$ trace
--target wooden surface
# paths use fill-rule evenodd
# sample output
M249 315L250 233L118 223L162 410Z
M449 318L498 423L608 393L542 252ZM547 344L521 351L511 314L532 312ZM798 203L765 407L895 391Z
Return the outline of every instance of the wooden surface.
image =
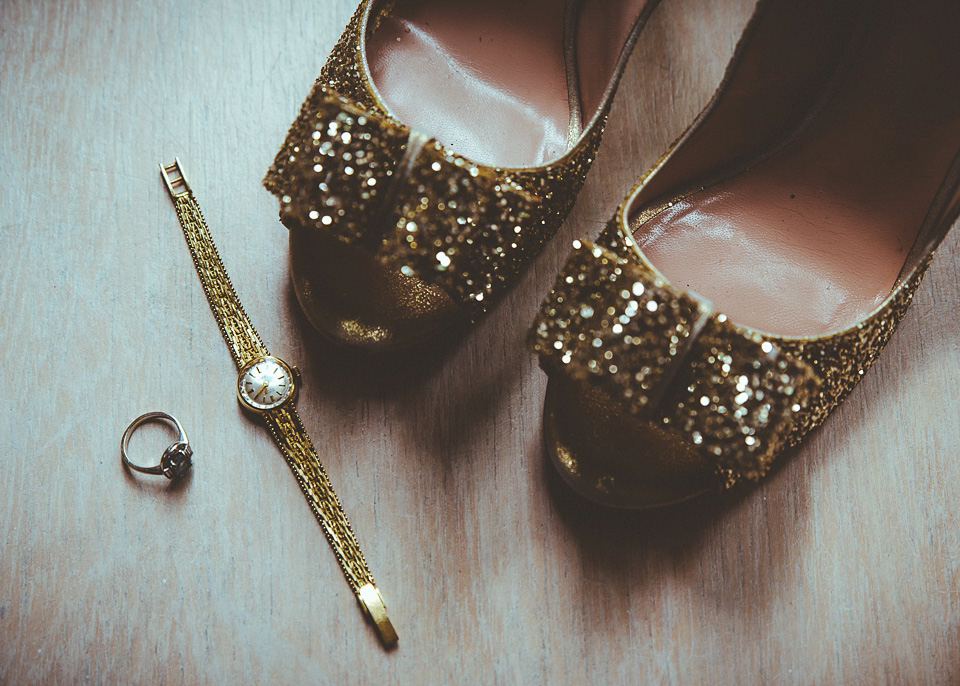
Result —
M595 236L625 191L707 101L751 8L749 0L670 0L657 12L632 60L601 153L572 216L508 299L476 328L408 355L372 361L325 345L306 325L288 288L286 233L260 180L354 5L351 0L302 2L2 0L0 4L0 333L0 683L691 684L960 683L960 410L960 231L949 236L905 321L879 363L841 409L763 485L736 497L649 514L613 512L581 502L559 483L543 455L539 426L545 378L523 346L524 333L575 236ZM379 581L401 639L398 651L384 653L366 624L286 465L264 430L242 414L232 394L236 374L209 310L155 165L182 158L246 309L273 351L300 364L306 383L299 405ZM150 409L181 417L195 448L195 469L183 484L130 475L121 468L118 443L128 422ZM137 433L132 450L157 455L169 438L161 426Z

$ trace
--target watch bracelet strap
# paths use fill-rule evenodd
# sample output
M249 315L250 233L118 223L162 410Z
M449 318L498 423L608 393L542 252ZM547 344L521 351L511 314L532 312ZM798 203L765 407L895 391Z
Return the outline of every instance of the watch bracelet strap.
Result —
M396 645L398 638L395 630L387 615L386 608L350 523L294 406L290 403L264 413L266 425L285 458L326 537L346 579L363 610L375 626L382 642L388 648Z
M323 530L354 593L359 595L359 589L367 584L375 583L348 519L296 410L291 403L266 413L265 417L268 428L294 474L308 502Z
M174 205L198 274L209 304L236 365L241 369L254 360L269 354L266 348L245 312L238 298L192 191L188 190L173 196Z
M344 575L363 610L375 625L382 643L389 648L396 645L398 637L387 615L385 605L340 502L293 404L288 404L265 413L267 427L294 474L332 549ZM183 173L178 157L173 165L160 165L161 172L174 205L197 272L209 304L236 364L241 370L255 360L270 355L246 314L235 291L198 204Z

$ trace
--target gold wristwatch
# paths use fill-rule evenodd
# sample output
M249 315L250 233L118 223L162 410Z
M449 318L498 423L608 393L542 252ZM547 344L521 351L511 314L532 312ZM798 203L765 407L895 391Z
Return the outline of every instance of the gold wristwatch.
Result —
M269 353L247 316L234 290L186 177L179 159L170 165L160 165L161 173L173 202L192 257L208 301L239 370L236 391L241 407L262 418L289 465L324 532L348 582L366 615L373 623L384 646L390 648L397 643L398 637L387 615L385 605L346 515L294 406L300 383L300 375L296 368Z

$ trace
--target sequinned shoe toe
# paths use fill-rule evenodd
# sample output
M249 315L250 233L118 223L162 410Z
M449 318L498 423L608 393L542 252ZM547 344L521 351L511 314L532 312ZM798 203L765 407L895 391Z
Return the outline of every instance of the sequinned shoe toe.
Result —
M337 43L265 179L265 186L281 200L281 220L291 231L291 271L298 300L315 328L340 343L379 349L409 346L456 322L474 319L505 291L568 215L595 155L618 81L637 37L658 0L557 0L468 2L445 0L364 0Z
M656 507L764 477L775 460L828 418L876 360L907 309L935 250L960 213L960 90L954 87L960 64L955 38L960 32L960 5L950 1L762 0L746 30L718 92L694 124L627 197L604 232L592 243L578 243L538 316L529 339L549 377L544 422L547 451L568 483L588 498L616 507Z

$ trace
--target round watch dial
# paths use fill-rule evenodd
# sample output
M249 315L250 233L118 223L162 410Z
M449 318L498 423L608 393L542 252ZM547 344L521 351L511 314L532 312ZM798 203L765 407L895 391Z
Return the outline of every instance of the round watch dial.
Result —
M295 387L294 375L289 366L280 359L272 357L266 357L246 367L240 374L238 382L238 395L242 403L255 410L265 411L278 407L291 398Z

